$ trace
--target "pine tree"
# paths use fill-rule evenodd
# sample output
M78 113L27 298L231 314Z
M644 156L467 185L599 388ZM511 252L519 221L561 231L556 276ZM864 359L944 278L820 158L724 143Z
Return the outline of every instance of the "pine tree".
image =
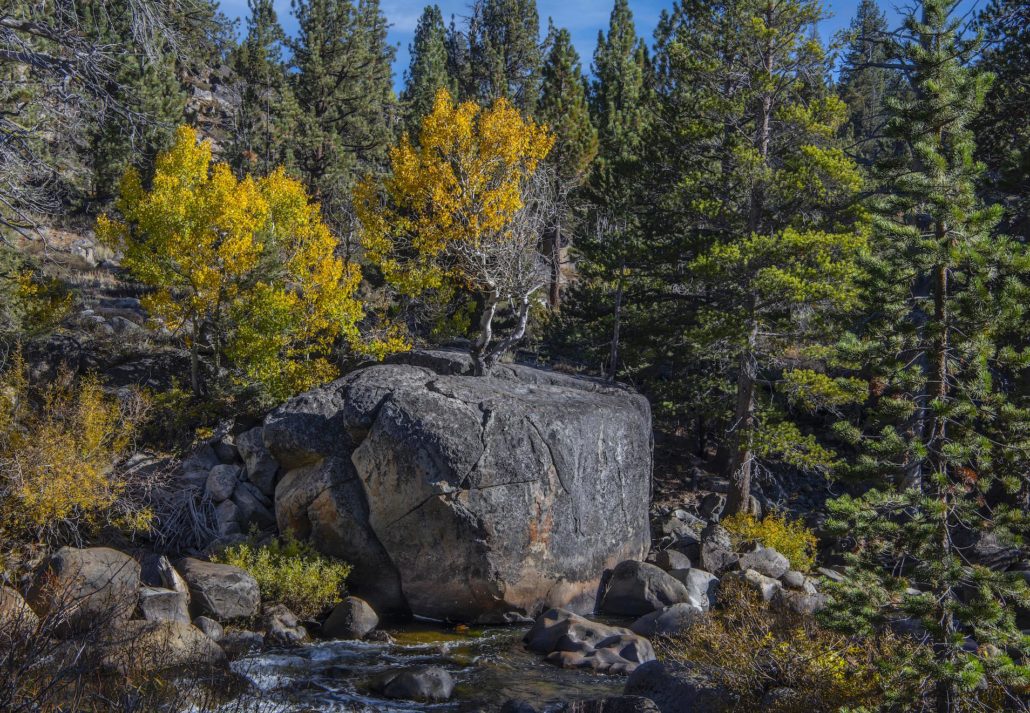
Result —
M539 97L540 72L542 61L539 18L535 0L478 0L474 6L467 33L469 66L471 72L468 96L486 105L501 97L510 101L526 115L532 115L535 111Z
M230 163L239 175L250 172L266 175L279 166L293 167L292 145L297 114L297 109L282 53L282 49L286 39L275 12L273 0L249 0L250 14L247 21L247 36L233 55L232 62L240 82L240 100L230 154Z
M971 71L966 63L977 50L977 39L964 41L948 0L923 0L903 24L899 57L910 91L891 103L887 136L908 150L884 159L878 169L883 193L873 202L875 261L871 264L873 306L865 321L866 350L857 352L856 362L868 364L870 403L864 423L838 423L838 436L865 449L843 472L874 479L875 487L860 498L843 498L831 504L832 527L858 544L850 558L851 581L837 591L836 623L859 629L904 616L916 619L928 642L891 665L915 691L912 709L928 698L937 712L976 710L1010 686L1026 687L1030 668L1015 663L1012 652L1026 662L1027 642L1014 623L1015 604L1028 604L1026 584L994 569L979 544L986 541L995 550L1025 538L1030 445L1030 410L1011 384L1027 365L1027 357L1003 345L1015 335L1025 335L1029 259L1024 247L995 233L1001 210L980 202L975 189L983 168L975 161L971 122L980 108L991 77ZM970 635L979 646L966 646Z
M320 202L330 224L348 234L350 192L358 176L369 169L383 164L393 133L395 115L391 65L395 52L386 39L387 23L376 0L295 0L294 10L299 24L298 36L289 43L296 71L294 89L300 112L295 152L298 170L315 199Z
M548 158L556 184L554 191L560 205L553 228L547 231L542 248L551 265L549 301L552 308L560 307L563 278L563 255L571 244L570 226L574 218L574 195L586 176L597 152L598 142L596 130L592 123L587 102L586 85L578 54L573 46L570 33L551 24L545 45L549 49L542 73L542 88L538 116L541 122L548 126L555 137L555 144Z
M869 166L886 150L882 134L885 122L885 99L897 89L892 73L884 66L888 60L888 28L885 14L879 8L875 0L862 0L849 29L849 43L840 72L839 94L848 106L849 118L846 128L848 138L853 147L850 151L865 165Z
M406 85L401 98L404 104L406 123L409 131L415 131L421 124L421 120L432 110L437 92L441 89L446 89L454 95L457 91L457 83L448 73L448 59L447 32L439 6L432 5L426 7L416 26L414 41L410 48L410 64L405 76Z

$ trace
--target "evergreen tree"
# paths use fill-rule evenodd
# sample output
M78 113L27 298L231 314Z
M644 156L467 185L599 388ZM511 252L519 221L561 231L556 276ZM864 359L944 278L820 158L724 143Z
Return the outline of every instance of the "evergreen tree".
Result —
M376 0L295 0L294 9L299 25L297 37L289 43L296 71L294 90L300 111L295 153L298 169L315 199L320 202L330 224L340 229L347 229L351 188L360 174L383 164L394 130L394 105L391 64L396 51L386 41L387 23Z
M554 192L558 203L555 225L547 231L543 241L543 251L549 259L551 268L549 302L556 309L561 301L563 254L571 244L570 226L574 217L574 193L583 181L597 152L598 138L589 113L586 94L586 84L578 54L573 46L570 33L564 29L559 29L550 24L546 44L547 56L542 72L542 88L538 116L542 123L548 126L556 138L547 162L553 167Z
M1015 605L1029 601L1026 584L992 567L980 544L986 541L994 552L1025 537L1030 445L1030 411L1012 384L1026 366L1027 357L1003 346L1016 334L1025 339L1028 255L1022 246L993 232L1001 211L978 200L975 188L983 170L975 160L971 122L980 108L991 77L973 72L966 65L977 49L977 40L965 41L949 0L923 0L903 24L899 54L910 92L889 104L888 137L907 150L884 159L878 170L883 193L873 202L875 261L871 264L873 308L866 320L867 351L857 353L869 379L870 404L865 424L838 423L839 437L866 448L844 472L876 479L877 486L859 498L842 498L831 505L834 529L858 544L850 556L851 580L837 592L836 623L860 629L898 617L914 617L924 629L929 645L917 647L892 666L915 691L905 708L914 709L928 699L935 711L947 712L1001 706L1006 687L1028 685L1027 648L1014 620ZM966 646L970 635L980 646Z
M401 98L404 104L406 121L409 132L417 130L423 118L432 111L437 93L440 89L446 89L453 95L457 90L456 83L448 73L448 57L447 32L440 9L437 5L426 6L416 26L414 41L410 48L410 64L405 76L406 85Z
M502 97L510 101L525 114L532 115L536 110L540 89L541 52L539 18L535 0L478 0L474 5L467 35L470 75L469 97L485 104Z
M848 32L849 42L840 73L839 94L848 106L849 118L846 127L848 138L853 147L850 151L865 165L871 165L884 151L883 130L885 122L885 99L895 89L892 73L884 66L888 60L888 28L885 14L879 8L875 0L862 0Z
M293 167L292 149L297 109L282 54L285 35L278 21L272 0L249 0L250 14L247 21L247 36L233 55L233 62L240 84L240 100L230 154L230 163L239 175L251 172L266 176L278 166Z
M987 95L984 108L975 123L978 157L986 163L988 169L985 180L989 198L1003 203L1006 209L1005 228L1010 232L1030 241L1030 85L1030 5L1021 0L994 0L980 19L981 28L989 42L978 67L995 74L996 79Z

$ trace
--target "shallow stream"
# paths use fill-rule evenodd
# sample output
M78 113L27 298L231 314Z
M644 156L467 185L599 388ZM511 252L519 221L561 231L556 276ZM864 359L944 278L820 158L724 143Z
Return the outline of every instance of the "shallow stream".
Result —
M498 711L508 699L519 699L537 705L558 700L603 697L620 693L625 682L623 677L560 669L543 662L542 657L524 649L521 639L526 630L521 627L453 631L413 626L388 630L395 640L394 644L347 641L320 642L293 649L258 654L235 661L233 669L250 680L262 693L262 701L268 703L268 709L293 713L325 712L480 711ZM452 701L441 704L423 704L383 699L368 691L367 680L388 668L431 664L447 669L458 683Z

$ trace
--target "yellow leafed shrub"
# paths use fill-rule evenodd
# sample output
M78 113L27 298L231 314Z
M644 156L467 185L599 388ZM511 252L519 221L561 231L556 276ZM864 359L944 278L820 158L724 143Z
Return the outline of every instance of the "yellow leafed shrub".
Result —
M760 520L751 515L739 513L727 517L719 523L730 533L735 545L746 542L758 542L764 546L773 548L785 556L790 562L792 568L804 572L810 571L814 567L817 538L800 520L794 520L778 514L770 514Z
M300 618L315 618L342 599L346 579L352 568L348 565L320 554L309 545L288 534L261 546L251 541L230 547L214 559L220 562L242 568L250 573L258 583L263 602L284 604Z

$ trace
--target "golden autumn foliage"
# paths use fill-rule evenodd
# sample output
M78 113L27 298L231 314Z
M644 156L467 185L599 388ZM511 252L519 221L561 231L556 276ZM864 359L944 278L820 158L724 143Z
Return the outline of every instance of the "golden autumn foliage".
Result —
M525 118L504 98L485 109L474 102L455 103L447 90L439 90L432 111L423 121L416 143L406 134L390 153L390 171L382 186L370 177L356 187L356 210L361 229L360 238L369 260L380 268L388 281L404 294L412 297L424 291L443 287L448 280L475 291L490 291L482 266L474 258L483 242L505 236L517 214L524 208L524 186L553 146L554 138L546 127Z
M127 451L147 410L147 398L133 390L118 398L105 395L99 381L91 375L76 381L65 373L42 389L30 389L21 357L17 353L0 380L0 532L5 537L27 532L43 540L75 539L103 524L114 524L129 530L145 529L149 524L149 514L143 507L126 499L127 482L113 467Z
M383 344L362 345L356 325L364 313L355 295L361 279L360 268L335 256L337 243L322 219L318 205L310 202L301 184L278 170L265 177L237 179L225 163L213 163L210 142L198 142L195 130L180 126L174 146L158 157L152 187L146 190L137 171L126 173L116 207L121 219L102 216L98 222L98 237L124 254L123 264L135 278L154 288L144 305L170 329L184 332L191 348L194 390L200 390L198 363L202 342L214 356L216 374L225 356L242 380L262 384L273 398L282 398L334 377L337 371L329 355L338 338L375 353Z

